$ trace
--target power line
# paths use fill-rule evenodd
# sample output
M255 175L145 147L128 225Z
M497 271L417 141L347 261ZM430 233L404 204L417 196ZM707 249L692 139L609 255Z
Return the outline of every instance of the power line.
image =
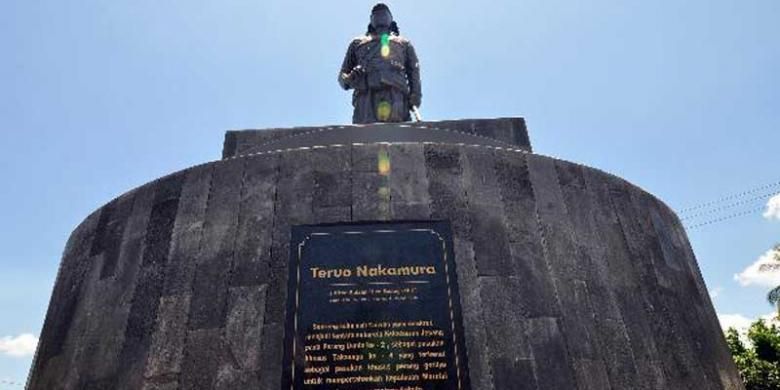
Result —
M695 214L685 216L684 213L679 213L683 215L681 219L683 221L697 218L698 217L710 214L721 211L738 206L751 203L756 201L765 199L780 194L780 192L770 192L772 193L765 194L755 197L733 203L723 206L708 210L703 211Z
M0 379L0 384L4 384L16 386L24 386L24 384L23 383L11 381Z
M693 230L709 225L726 221L735 218L752 214L763 211L764 207L762 207L741 212L710 220L699 223L693 225L689 225L685 226L686 230Z
M749 195L772 188L780 186L780 181L772 183L757 187L738 193L726 196L715 200L692 206L679 210L677 214L682 214L688 212L701 209L727 201L743 197Z

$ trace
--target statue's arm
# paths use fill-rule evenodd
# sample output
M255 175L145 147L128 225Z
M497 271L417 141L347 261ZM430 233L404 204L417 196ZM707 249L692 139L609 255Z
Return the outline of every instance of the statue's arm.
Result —
M350 43L348 48L339 73L338 78L339 85L346 90L353 88L352 81L354 79L353 70L357 64L356 63L355 49L357 45L356 40Z
M421 103L422 93L421 89L419 61L412 43L408 43L406 49L406 62L405 67L410 90L410 96L409 103L413 106L419 107Z

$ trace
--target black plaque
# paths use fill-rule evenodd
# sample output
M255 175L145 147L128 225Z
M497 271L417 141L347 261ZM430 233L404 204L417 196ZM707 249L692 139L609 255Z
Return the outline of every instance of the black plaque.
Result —
M348 389L401 390L470 389L450 228L447 221L293 226L292 232L283 369L283 389Z

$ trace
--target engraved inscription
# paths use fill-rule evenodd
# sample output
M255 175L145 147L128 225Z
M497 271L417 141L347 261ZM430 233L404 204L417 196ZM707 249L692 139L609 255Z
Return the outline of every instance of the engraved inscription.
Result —
M285 389L360 389L395 390L469 389L456 278L452 253L449 225L445 222L355 225L302 226L293 228L288 296L283 385Z

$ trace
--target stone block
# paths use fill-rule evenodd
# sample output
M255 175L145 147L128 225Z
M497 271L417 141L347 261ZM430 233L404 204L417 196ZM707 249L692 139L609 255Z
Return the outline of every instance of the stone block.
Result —
M188 332L182 367L182 373L179 380L179 389L185 390L194 389L209 389L213 388L217 378L218 372L227 355L227 348L222 337L222 329L197 329Z
M551 317L540 317L527 320L525 324L525 333L530 344L535 363L537 383L539 389L577 389L572 362L567 355L564 336L561 332L558 319Z
M172 295L161 297L158 314L149 356L146 366L145 373L145 378L163 377L181 373L182 357L187 334L187 323L190 301L190 295Z
M424 169L425 163L424 149L422 145L415 144L392 145L388 150L390 164L388 175L389 194L393 219L400 220L426 220L430 218L430 199L428 191L428 179Z
M169 259L165 266L165 278L164 295L178 295L191 293L192 284L197 256L200 248L207 205L210 193L213 167L207 166L195 167L187 172L178 203L176 220L173 230L171 239Z
M230 281L230 286L257 286L267 283L268 279L271 249L275 220L274 203L277 193L278 171L278 157L271 155L262 155L249 158L246 164L239 210L234 256Z
M236 287L230 289L228 303L229 309L225 332L226 340L236 364L242 370L254 371L260 369L260 351L266 304L267 285L260 286Z

